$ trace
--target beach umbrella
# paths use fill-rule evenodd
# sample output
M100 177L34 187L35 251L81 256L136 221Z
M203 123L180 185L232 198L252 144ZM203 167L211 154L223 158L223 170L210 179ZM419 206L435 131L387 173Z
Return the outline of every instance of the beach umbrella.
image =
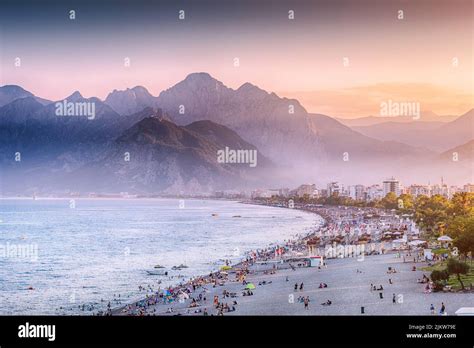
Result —
M426 243L425 241L421 240L414 240L412 241L407 244L415 246L418 245Z
M231 268L232 267L225 265L227 266L222 266L221 269L223 271L230 270Z
M440 237L436 240L441 241L449 242L452 241L452 240L453 239L448 236L445 235Z
M252 283L248 283L245 288L245 289L252 290L256 288L254 284Z

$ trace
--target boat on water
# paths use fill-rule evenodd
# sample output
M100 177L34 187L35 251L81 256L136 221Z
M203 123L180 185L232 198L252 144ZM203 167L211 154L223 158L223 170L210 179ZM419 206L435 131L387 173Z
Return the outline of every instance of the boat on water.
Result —
M164 276L168 276L168 271L149 271L147 270L148 275L153 275Z
M180 270L184 268L188 268L189 267L183 264L178 265L180 266L174 266L170 269L175 270Z
M215 213L210 214L214 217L218 217L218 215L219 214Z
M243 216L239 215L234 215L233 218L240 218Z
M153 267L156 269L161 269L166 267L163 266L158 264Z

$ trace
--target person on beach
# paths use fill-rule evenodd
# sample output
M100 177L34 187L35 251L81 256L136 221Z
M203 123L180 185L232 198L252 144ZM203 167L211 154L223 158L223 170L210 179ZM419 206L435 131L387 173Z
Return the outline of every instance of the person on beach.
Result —
M430 311L433 316L435 313L435 308L433 304L431 304L430 307Z
M299 291L303 291L303 286L304 286L302 282L299 289L301 290Z
M308 310L309 308L309 300L310 302L309 297L308 295L304 300L304 306L305 310Z
M294 288L295 291L299 290L298 289L298 283L295 283Z
M445 313L446 308L443 302L441 304L440 314L442 315L446 314Z
M395 304L396 304L396 297L395 293L393 294L392 303Z

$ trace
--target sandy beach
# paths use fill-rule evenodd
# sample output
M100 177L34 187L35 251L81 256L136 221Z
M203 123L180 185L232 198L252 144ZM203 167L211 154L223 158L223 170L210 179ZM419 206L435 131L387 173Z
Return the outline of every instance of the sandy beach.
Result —
M362 305L366 315L430 315L430 304L434 305L438 312L443 301L449 316L461 307L474 307L474 296L460 293L424 293L424 285L416 282L428 272L419 271L420 267L426 266L425 262L404 262L393 253L384 255L370 256L359 262L356 258L334 259L327 261L327 267L317 268L297 267L293 270L285 265L279 265L274 274L269 274L273 269L273 264L262 264L251 266L247 281L255 285L252 296L243 296L246 286L239 281L223 280L221 285L208 284L198 288L190 294L190 298L183 301L176 300L170 303L163 303L163 298L158 304L146 306L142 313L134 304L128 312L117 311L113 314L124 315L204 315L205 309L209 315L218 315L219 311L213 304L214 296L218 296L220 302L227 303L230 308L234 307L235 311L221 313L225 315L360 315ZM197 307L190 307L193 297L198 299L200 293L207 299L199 301ZM310 301L307 309L297 298L308 296ZM384 287L383 291L370 291L370 284ZM397 274L387 274L388 267L396 268ZM235 293L236 297L223 297L224 292ZM321 305L328 300L332 302L331 306ZM327 284L328 288L318 288L321 283ZM417 267L418 271L412 271L413 264ZM298 284L298 290L294 291L294 284ZM299 290L301 283L305 284L303 289ZM396 303L393 303L393 293L396 297ZM228 279L232 279L232 272ZM383 300L379 297L383 293ZM390 278L393 284L388 283ZM233 305L234 300L238 303Z
M453 315L455 311L461 307L474 307L474 295L460 293L426 292L425 285L418 281L430 273L420 270L428 264L410 252L399 253L386 251L361 258L353 257L325 259L322 267L306 267L304 259L292 257L306 252L306 241L316 235L329 238L332 224L343 227L344 216L355 216L352 211L331 209L325 213L317 212L327 220L323 227L300 239L282 246L251 252L245 261L209 275L195 277L188 282L166 289L145 289L143 300L124 306L110 310L108 314L115 315L432 315L430 308L432 303L437 315L443 302L448 315ZM397 271L388 273L391 268Z

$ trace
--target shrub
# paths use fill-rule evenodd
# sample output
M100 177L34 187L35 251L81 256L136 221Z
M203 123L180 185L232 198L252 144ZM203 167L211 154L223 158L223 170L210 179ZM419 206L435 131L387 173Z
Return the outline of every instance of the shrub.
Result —
M468 264L464 263L452 258L451 257L448 261L447 266L447 271L449 274L456 275L456 276L458 280L461 285L461 287L464 291L464 285L461 279L460 275L462 274L466 274L468 273L470 268Z

